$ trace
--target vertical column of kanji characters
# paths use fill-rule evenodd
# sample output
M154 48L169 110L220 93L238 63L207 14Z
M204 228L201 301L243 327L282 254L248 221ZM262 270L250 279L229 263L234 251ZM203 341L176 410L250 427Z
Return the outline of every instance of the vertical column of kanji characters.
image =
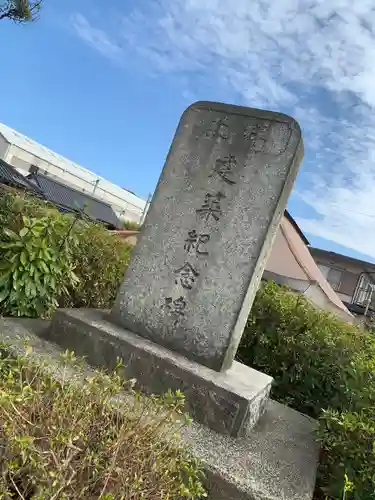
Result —
M218 157L215 161L213 170L209 177L215 176L224 183L222 188L215 192L207 192L200 208L196 209L197 217L208 223L207 230L199 231L193 228L189 230L184 241L184 249L186 253L186 260L180 267L174 270L176 284L180 284L182 288L188 291L193 289L200 274L199 265L199 259L209 255L209 249L208 244L211 238L209 229L212 228L212 224L218 223L222 215L221 202L226 197L225 190L225 185L232 186L236 183L233 177L235 169L237 165L237 160L233 153L222 157ZM174 326L177 326L180 321L184 316L187 305L187 300L185 294L178 297L166 297L164 305L168 312L174 319ZM214 120L204 134L204 137L209 139L216 138L227 141L229 137L228 118L224 117L223 119Z

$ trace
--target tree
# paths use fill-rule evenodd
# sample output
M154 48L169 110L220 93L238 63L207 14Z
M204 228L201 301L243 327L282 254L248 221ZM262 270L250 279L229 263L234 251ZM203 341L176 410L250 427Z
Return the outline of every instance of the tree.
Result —
M37 16L42 4L42 0L0 0L0 20L5 19L12 20L15 22L21 23L28 22L34 20Z

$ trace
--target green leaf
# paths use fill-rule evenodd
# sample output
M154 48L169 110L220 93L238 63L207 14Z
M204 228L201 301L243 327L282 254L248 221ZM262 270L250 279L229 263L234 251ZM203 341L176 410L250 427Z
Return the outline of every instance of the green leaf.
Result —
M36 268L32 262L30 262L29 266L29 270L30 276L33 276L36 269Z
M4 273L1 274L0 279L0 287L8 283L9 281L9 279L12 273L12 270L10 269Z
M13 242L9 242L1 243L0 246L1 249L12 249L21 248L23 247L23 243L22 242L18 242L12 241Z
M22 238L28 234L29 230L29 228L25 227L21 229L19 233L19 236Z
M6 260L0 263L0 274L1 276L2 272L6 272L10 269L12 268L12 263L8 260Z
M7 299L9 295L9 289L7 288L3 288L5 289L0 290L0 303Z
M5 234L9 238L13 240L19 240L19 236L13 231L11 229L5 228L3 230Z
M39 269L40 269L46 273L49 273L50 271L47 266L46 264L43 260L39 260Z
M55 292L56 288L56 281L54 277L52 276L51 275L50 284L50 286Z
M23 223L25 227L30 227L32 225L31 222L30 218L26 216L22 216Z
M14 254L10 257L9 261L10 259L10 262L17 262L15 261L19 260L19 254Z
M23 251L21 252L20 261L23 266L25 266L27 262L27 255L25 251Z
M37 290L35 284L32 282L30 282L30 295L31 297L35 297L37 294Z

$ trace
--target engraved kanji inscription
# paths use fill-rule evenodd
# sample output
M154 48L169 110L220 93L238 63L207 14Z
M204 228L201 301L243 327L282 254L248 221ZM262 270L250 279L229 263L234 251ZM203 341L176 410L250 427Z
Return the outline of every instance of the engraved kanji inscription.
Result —
M205 197L204 202L201 208L196 210L200 217L207 221L211 218L218 222L222 214L221 205L221 200L226 196L221 192L219 192L215 194L206 193Z
M244 139L251 142L251 148L256 152L265 152L265 148L268 137L270 126L271 125L269 121L263 121L261 122L253 123L249 124L245 127L244 134Z
M185 154L180 159L180 160L183 165L187 165L192 164L190 165L196 166L197 165L199 161L199 157Z
M276 155L283 153L287 148L291 135L291 128L287 123L275 122L265 120L257 123L251 123L245 126L244 133L244 139L251 142L251 147L255 152L259 152Z
M176 284L180 283L183 288L190 290L195 282L196 278L199 276L199 272L195 270L193 266L190 263L186 262L183 266L175 271L176 276L175 282Z
M200 131L196 137L197 139L201 137L209 139L221 138L221 139L225 140L229 139L230 135L228 123L228 118L226 115L225 117L216 119L210 122L208 128L204 129L204 121L199 126Z
M185 311L187 304L186 299L182 296L174 300L172 297L166 297L164 306L174 318L174 326L176 326L181 318L185 316Z
M206 129L205 136L208 138L214 138L219 137L223 139L228 139L229 137L228 118L224 117L225 118L213 120L207 130Z
M229 155L222 158L217 159L215 163L214 171L228 184L232 185L236 183L233 179L233 170L237 165L237 161L235 155Z
M277 155L284 153L289 143L292 131L289 124L285 123L273 122L271 128L268 140L266 146L266 152Z
M196 230L192 230L188 232L188 236L185 241L184 248L188 253L194 252L199 255L207 255L210 253L206 250L205 245L210 239L210 235L206 234L198 234Z

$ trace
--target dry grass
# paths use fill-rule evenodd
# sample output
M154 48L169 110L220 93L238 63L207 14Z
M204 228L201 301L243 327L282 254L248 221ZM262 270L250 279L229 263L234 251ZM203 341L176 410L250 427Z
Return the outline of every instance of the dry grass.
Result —
M183 396L169 394L162 398L146 398L138 396L133 406L114 403L123 388L123 381L119 375L96 372L82 387L63 380L57 381L27 356L12 357L3 347L0 362L0 462L2 470L0 481L0 499L11 499L61 500L68 499L135 500L148 499L156 500L197 499L205 496L201 481L199 465L184 452L176 435L175 413L182 413Z

